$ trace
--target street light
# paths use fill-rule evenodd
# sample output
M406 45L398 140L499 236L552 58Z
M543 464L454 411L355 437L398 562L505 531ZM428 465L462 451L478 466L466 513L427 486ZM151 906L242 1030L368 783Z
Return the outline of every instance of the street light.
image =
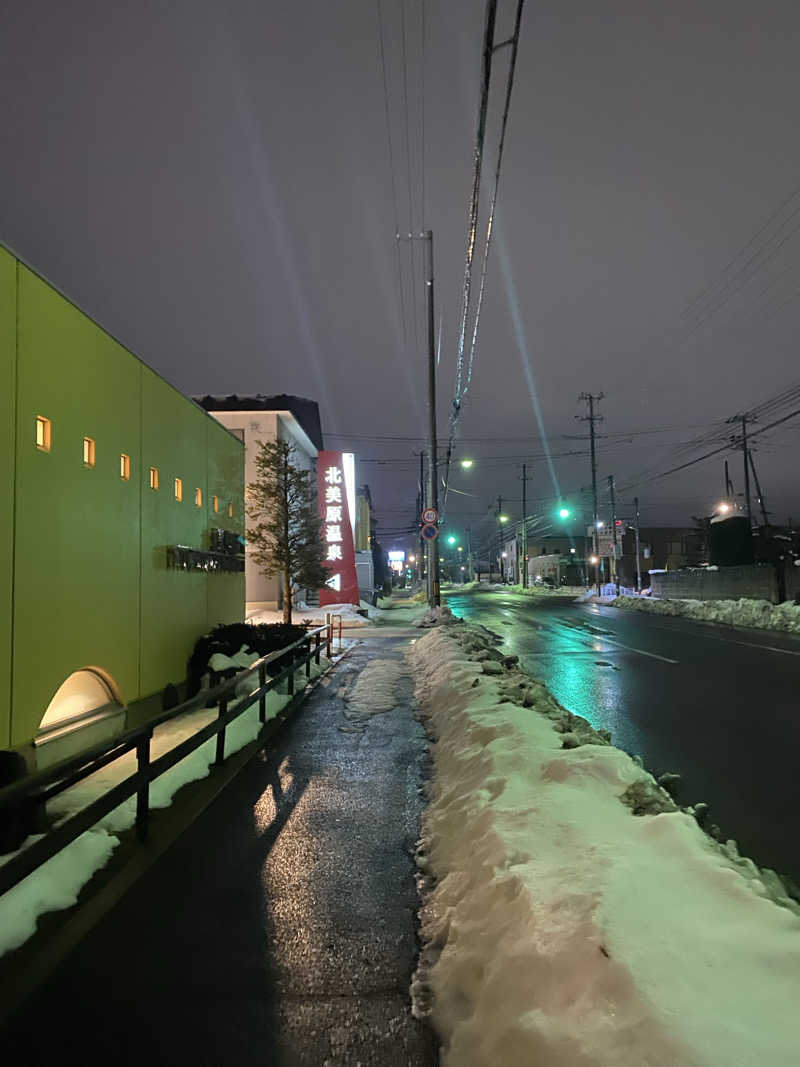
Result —
M732 509L730 504L726 502L721 502L717 508L717 512L721 514L725 514L729 513Z
M502 514L498 516L498 521L502 524L504 524L508 522L508 516L503 514Z
M456 541L456 537L452 534L447 537L447 541L450 546L455 545Z
M408 562L413 564L416 560L416 556L412 554L408 556Z
M561 506L558 511L558 515L560 519L564 520L570 517L570 509L565 506Z
M599 557L594 555L590 556L589 561L592 565L597 565L599 562Z
M472 468L474 464L474 460L470 458L465 458L460 461L461 468L467 470Z
M596 525L596 527L598 530L603 528L605 524L602 520L597 520Z

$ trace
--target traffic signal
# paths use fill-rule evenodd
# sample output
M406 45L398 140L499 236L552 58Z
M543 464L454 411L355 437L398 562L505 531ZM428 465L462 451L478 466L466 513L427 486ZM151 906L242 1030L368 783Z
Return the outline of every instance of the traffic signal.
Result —
M570 509L563 504L558 510L557 514L561 520L565 520L570 517L571 513Z

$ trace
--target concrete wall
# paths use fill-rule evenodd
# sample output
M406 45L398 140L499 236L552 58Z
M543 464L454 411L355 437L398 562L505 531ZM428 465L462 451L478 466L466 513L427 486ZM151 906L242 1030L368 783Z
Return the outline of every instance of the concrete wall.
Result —
M767 600L774 603L778 603L778 587L775 569L771 564L754 564L742 566L722 567L716 570L699 568L649 573L653 595L665 599L721 600L746 598Z
M244 617L244 575L167 570L167 544L207 549L210 529L217 525L242 533L242 446L237 441L30 270L0 248L0 434L0 475L9 504L0 517L5 551L0 572L0 745L21 745L32 738L53 695L73 672L92 666L110 678L124 703L145 696L185 677L185 663L194 642L211 624ZM51 419L51 450L36 448L36 416ZM211 512L212 495L234 505L234 518ZM95 466L83 464L83 436L95 441ZM120 476L120 454L130 456L130 480ZM159 490L149 486L149 467L159 468ZM183 501L175 499L174 479L183 479ZM194 488L203 489L202 507L195 507Z

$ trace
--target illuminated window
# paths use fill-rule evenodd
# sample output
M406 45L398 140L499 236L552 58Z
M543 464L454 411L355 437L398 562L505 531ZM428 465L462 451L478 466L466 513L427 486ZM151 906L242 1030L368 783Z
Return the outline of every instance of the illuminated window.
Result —
M95 442L92 438L84 436L83 441L83 463L85 467L92 468L95 466Z
M182 501L182 479L178 478L175 478L174 483L174 494L177 501Z
M36 447L40 450L49 452L51 447L51 423L49 419L41 416L36 416Z
M234 511L233 507L233 503L231 502L228 506L228 516L229 518L233 518Z
M121 479L126 481L130 480L130 476L131 468L129 455L122 453L120 456L120 475Z
M152 490L157 491L159 487L159 473L157 468L151 467L149 471L149 485Z
M213 509L216 514L219 510L219 500L216 495L212 497L213 505Z
M195 503L198 508L202 507L203 499L202 488L196 488L195 493Z

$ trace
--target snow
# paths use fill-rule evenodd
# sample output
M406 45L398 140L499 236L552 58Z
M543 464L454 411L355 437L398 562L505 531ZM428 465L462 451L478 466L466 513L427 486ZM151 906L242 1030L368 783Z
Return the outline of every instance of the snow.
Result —
M243 644L238 652L232 657L227 656L222 653L215 653L209 658L208 665L213 671L220 672L230 669L242 669L251 666L254 662L260 658L259 653L251 651L248 646Z
M24 943L35 931L37 918L50 911L67 908L75 903L80 890L107 861L119 843L119 834L132 828L135 822L136 797L131 797L109 813L93 827L0 898L0 956ZM48 805L48 812L57 824L80 810L136 771L136 753L128 753L52 799ZM169 807L182 785L208 777L215 758L216 737L212 737L168 771L151 783L149 808L153 810ZM151 743L151 761L175 747L218 716L218 707L199 709L165 723L155 729ZM257 703L226 727L225 756L231 756L256 739L261 730ZM292 698L273 690L266 695L266 720L272 720ZM237 688L237 695L245 694L253 682L245 677ZM311 660L312 679L324 670L324 665L318 666ZM17 852L0 857L0 863L8 862ZM38 837L31 836L23 847L29 847Z
M119 842L118 838L101 829L93 829L84 833L69 846L54 856L25 879L0 897L0 956L22 945L35 932L38 917L47 912L65 909L76 903L80 890L98 869L104 867ZM28 846L41 839L41 834L28 838ZM7 862L15 853L0 857L0 863Z
M776 606L767 601L743 598L736 600L710 600L706 601L631 597L622 596L606 602L616 607L665 615L682 616L701 621L706 621L736 626L800 633L800 606L789 600Z
M359 675L355 685L346 699L347 707L344 713L346 725L339 728L343 732L354 733L363 731L373 716L391 711L397 704L396 687L399 680L406 672L403 662L396 659L377 659L369 662Z
M455 621L453 614L449 607L445 606L439 606L434 608L430 608L423 613L419 618L415 620L414 625L419 628L436 626L443 623L447 623Z
M773 902L784 890L737 855L735 846L720 847L703 833L690 813L679 810L635 761L558 705L544 687L511 665L498 677L485 677L474 657L498 652L472 626L432 629L408 653L417 674L417 697L432 738L434 777L418 855L425 896L421 917L422 963L412 989L417 1014L430 1014L443 1042L442 1067L644 1067L791 1067L798 1062L800 1019L793 1003L800 974L800 919L788 901ZM620 799L632 786L654 797L660 814L634 816Z
M358 612L367 611L371 617L378 609L369 608L365 605L358 607L350 603L327 605L323 607L313 607L302 605L293 607L293 622L299 622L309 620L313 626L323 626L326 622L326 614L342 615L342 627L350 628L368 626L368 618ZM247 621L253 624L283 622L283 612L263 609L247 616Z

